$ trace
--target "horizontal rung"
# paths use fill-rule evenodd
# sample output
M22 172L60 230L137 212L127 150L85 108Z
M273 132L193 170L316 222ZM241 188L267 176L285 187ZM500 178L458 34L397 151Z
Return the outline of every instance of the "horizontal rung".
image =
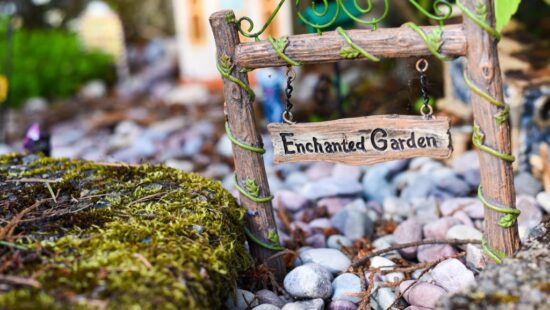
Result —
M385 58L393 58L431 55L426 44L415 31L406 26L396 28L380 28L376 30L360 29L347 31L353 42L374 56ZM285 54L292 59L308 64L334 62L344 60L339 54L341 48L349 46L341 35L333 30L322 34L307 34L288 36L289 42L285 50ZM286 62L279 57L268 41L240 43L236 48L235 55L235 61L239 66L251 69L267 67L286 66ZM440 48L441 53L451 57L462 56L466 54L466 40L462 24L444 26L442 38L443 42ZM423 26L424 32L429 33L436 27L433 26Z

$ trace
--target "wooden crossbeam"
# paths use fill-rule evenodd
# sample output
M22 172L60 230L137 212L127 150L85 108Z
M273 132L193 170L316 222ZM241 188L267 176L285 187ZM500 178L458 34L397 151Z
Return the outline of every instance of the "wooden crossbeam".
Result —
M381 28L374 31L365 29L347 31L353 42L374 56L385 58L394 58L420 56L427 56L431 54L422 38L413 30L406 26L396 28ZM339 53L342 48L348 47L347 41L335 30L321 34L307 34L288 36L289 43L284 52L289 58L308 64L335 62L343 60ZM236 46L234 60L241 67L252 69L268 67L287 66L286 62L281 59L268 41L242 43ZM466 55L467 44L462 24L444 26L440 53L452 57L462 56ZM436 27L431 26L420 27L425 33L429 33Z

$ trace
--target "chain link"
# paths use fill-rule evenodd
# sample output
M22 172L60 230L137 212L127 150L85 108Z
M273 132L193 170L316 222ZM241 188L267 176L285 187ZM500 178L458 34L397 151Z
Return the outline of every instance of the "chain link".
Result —
M420 112L425 119L431 119L433 116L433 109L430 103L430 98L428 94L427 79L426 71L428 70L429 65L426 59L420 58L416 63L416 69L420 74L421 93L423 101L423 105Z
M296 77L296 73L293 68L294 67L289 66L288 65L286 74L287 76L287 84L285 90L285 110L283 113L283 119L285 123L290 124L294 124L293 117L291 110L293 107L293 105L291 101L292 93L294 89L293 85L292 84Z

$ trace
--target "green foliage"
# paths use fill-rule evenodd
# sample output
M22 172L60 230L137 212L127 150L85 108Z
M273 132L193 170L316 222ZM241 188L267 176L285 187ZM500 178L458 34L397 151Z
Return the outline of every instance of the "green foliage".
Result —
M517 12L521 0L495 0L495 7L496 29L499 33L510 20L513 15Z
M13 36L12 59L12 72L10 82L9 97L12 107L18 107L28 98L38 96L50 99L65 98L75 94L79 87L88 81L95 79L103 79L109 82L114 80L115 75L112 57L96 51L84 51L76 35L60 30L35 30L17 29ZM7 24L5 21L0 23L0 72L4 71L4 60L6 56L7 46L6 38Z
M88 162L54 159L35 156L6 155L0 157L0 201L9 202L9 208L0 208L0 218L10 221L36 201L42 201L41 205L23 218L6 244L0 245L0 260L6 262L15 257L18 263L8 264L3 270L3 275L28 278L32 273L40 288L5 284L0 297L0 309L89 309L94 308L117 309L220 309L225 299L231 292L240 274L251 266L252 261L244 245L243 222L244 210L238 206L235 199L218 183L199 176L160 166L106 166ZM56 180L51 185L57 196L55 203L43 183L7 182L24 178Z

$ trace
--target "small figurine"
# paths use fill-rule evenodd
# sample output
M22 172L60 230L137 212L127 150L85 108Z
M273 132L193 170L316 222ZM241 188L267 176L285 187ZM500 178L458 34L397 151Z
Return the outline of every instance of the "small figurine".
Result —
M23 143L23 147L27 152L34 153L43 153L44 155L49 157L51 153L50 136L42 132L38 123L33 123L29 128L26 133Z
M269 123L280 122L282 121L282 114L284 110L283 95L283 88L285 81L285 76L281 70L273 68L266 68L257 71L256 77L258 82L261 87L263 95L262 106L263 114L265 118Z

